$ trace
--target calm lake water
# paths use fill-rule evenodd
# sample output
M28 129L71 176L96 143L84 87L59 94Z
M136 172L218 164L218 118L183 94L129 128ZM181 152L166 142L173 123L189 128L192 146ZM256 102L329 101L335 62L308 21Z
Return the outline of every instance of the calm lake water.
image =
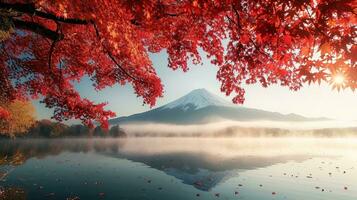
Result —
M50 199L81 199L88 200L97 199L120 200L148 200L233 199L252 200L273 199L313 200L322 199L345 200L357 199L357 139L314 139L278 138L270 139L258 138L254 139L222 138L211 139L205 138L129 138L127 139L69 139L0 141L0 183L2 193L15 193L17 199L29 199L33 200ZM9 192L4 188L16 188ZM0 195L0 200L6 197Z

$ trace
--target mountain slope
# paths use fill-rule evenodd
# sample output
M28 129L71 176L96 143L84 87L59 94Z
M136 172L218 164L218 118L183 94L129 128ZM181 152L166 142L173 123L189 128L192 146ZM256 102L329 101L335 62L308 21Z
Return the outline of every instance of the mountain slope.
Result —
M186 95L172 102L158 108L145 112L125 117L121 117L109 120L111 124L122 124L143 122L141 123L149 122L158 123L181 124L192 124L205 123L224 119L228 120L243 121L266 120L279 121L302 121L315 120L294 114L285 115L280 113L261 110L257 109L247 108L230 103L212 94L204 89L198 89L192 91Z
M163 109L167 109L182 108L183 110L187 110L191 108L195 110L209 106L233 106L232 104L208 92L207 90L203 89L197 89L192 91L186 95L176 100L161 107Z

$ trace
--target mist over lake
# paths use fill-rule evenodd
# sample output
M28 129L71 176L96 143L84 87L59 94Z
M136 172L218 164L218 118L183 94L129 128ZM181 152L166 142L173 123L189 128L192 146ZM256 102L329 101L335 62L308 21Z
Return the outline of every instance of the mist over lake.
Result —
M180 124L150 123L137 123L125 124L121 126L128 137L244 137L320 137L357 137L357 128L354 121L336 121L332 120L315 122L315 121L300 122L292 121L247 121L249 122L223 120L214 123L196 124L184 125Z
M95 200L99 199L114 200L150 200L165 199L176 200L199 199L249 200L264 199L317 200L324 199L349 200L357 198L357 131L354 121L341 121L324 118L310 118L294 114L285 114L236 106L226 102L203 89L198 89L164 106L145 112L109 120L111 126L106 129L99 126L95 128L77 124L69 125L48 120L38 121L27 133L12 139L0 139L0 200L45 200L50 199L57 200Z
M148 138L97 139L30 139L4 140L0 142L1 156L1 187L15 189L4 191L9 195L17 195L16 199L92 199L178 199L297 199L327 199L348 200L357 198L357 160L355 156L357 152L357 139L269 138Z

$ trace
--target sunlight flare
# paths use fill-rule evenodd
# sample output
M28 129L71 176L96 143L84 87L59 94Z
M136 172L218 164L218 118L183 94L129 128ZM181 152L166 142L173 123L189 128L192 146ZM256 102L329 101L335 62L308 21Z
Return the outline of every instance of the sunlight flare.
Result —
M339 92L341 89L345 89L348 85L348 79L345 72L341 70L339 70L332 74L331 77L330 83L332 84L333 89L337 89Z
M341 73L337 74L333 77L333 80L334 84L339 85L344 85L346 81L345 76Z

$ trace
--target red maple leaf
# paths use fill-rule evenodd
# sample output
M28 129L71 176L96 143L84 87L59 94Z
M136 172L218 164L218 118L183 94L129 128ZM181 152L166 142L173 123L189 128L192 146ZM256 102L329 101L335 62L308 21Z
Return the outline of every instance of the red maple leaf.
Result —
M163 95L163 86L148 55L166 50L170 68L188 70L188 61L198 64L202 62L200 53L201 49L218 68L217 78L221 83L221 90L228 95L235 92L234 102L243 103L245 91L241 83L269 85L278 84L296 90L305 82L325 81L326 73L333 70L320 71L322 67L329 70L331 61L341 58L348 66L346 72L352 72L356 65L356 43L357 39L355 1L351 0L305 1L294 0L260 1L244 1L162 0L121 1L107 0L99 1L89 0L84 1L62 0L1 0L0 75L0 96L2 101L11 101L17 98L30 98L42 96L47 107L54 108L54 118L60 120L76 118L90 125L93 119L106 125L108 118L113 117L115 113L104 110L105 104L97 104L82 98L73 86L73 82L80 81L83 76L90 77L96 89L100 90L118 84L131 84L137 96L142 98L144 103L153 106L157 98ZM356 76L350 76L348 87L354 88L357 80Z

